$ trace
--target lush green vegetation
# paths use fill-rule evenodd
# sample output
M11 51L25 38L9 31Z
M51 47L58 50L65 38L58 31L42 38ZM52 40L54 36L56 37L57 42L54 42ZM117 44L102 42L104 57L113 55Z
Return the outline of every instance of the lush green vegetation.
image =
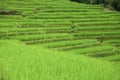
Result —
M79 3L70 2L69 0L0 0L0 80L58 80L120 80L120 63L120 13L116 11L107 10L103 7L99 5L95 5Z
M84 57L84 56L65 53L50 50L42 48L43 47L30 46L26 46L22 44L21 44L17 41L13 41L9 40L11 41L0 41L0 47L1 45L0 52L0 70L1 68L0 75L0 80L34 80L32 79L41 80L74 80L72 79L79 80L79 79L86 80L101 80L99 79L106 80L114 80L118 79L118 71L117 73L113 65L109 62L102 61L94 59L92 59L88 57ZM110 69L110 73L109 71Z
M114 9L120 11L120 0L72 0L70 1L81 2L79 3L83 2L81 3L94 4L103 4L105 8L106 7L112 9Z

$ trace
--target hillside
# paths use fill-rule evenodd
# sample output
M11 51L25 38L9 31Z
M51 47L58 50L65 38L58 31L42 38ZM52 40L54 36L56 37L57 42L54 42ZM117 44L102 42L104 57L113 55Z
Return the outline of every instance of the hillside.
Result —
M35 0L1 0L0 5L0 65L1 71L0 76L0 80L34 80L32 79L41 80L118 80L120 79L119 75L120 51L120 14L119 12L107 10L99 5L93 5L78 3L71 2L67 0Z
M78 55L71 54L58 52L59 51L54 51L42 48L43 47L36 47L26 46L17 41L0 41L0 47L1 45L0 52L1 50L0 57L0 65L1 71L0 75L0 80L34 80L32 79L39 80L80 80L78 79L87 80L109 80L114 80L119 79L119 72L116 72L115 67L111 63L98 60Z

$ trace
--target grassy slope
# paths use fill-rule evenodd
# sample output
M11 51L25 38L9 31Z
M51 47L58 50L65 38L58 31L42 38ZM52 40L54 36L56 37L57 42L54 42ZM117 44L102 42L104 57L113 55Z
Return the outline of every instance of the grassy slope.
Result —
M30 47L32 46L26 46L22 44L21 44L17 41L0 41L0 63L1 72L0 74L1 76L0 80L39 80L118 80L118 73L116 73L114 66L113 67L112 63L100 61L95 59L90 58L79 55L79 56L77 55L62 53L55 51L44 49L40 47L34 47L36 46ZM2 79L3 78L5 79Z
M97 59L94 59L79 55L76 55L65 53L49 50L36 46L27 46L23 44L21 44L17 41L2 41L1 39L0 44L0 80L41 80L118 80L120 79L119 74L119 63L118 65L108 62L101 61ZM1 24L5 26L13 26L18 25L18 22L2 22L4 23L0 23ZM70 2L67 1L69 0L57 0L53 2L59 4L60 4L63 6ZM38 3L47 1L53 1L51 0L42 0L40 1L38 0ZM67 5L69 6L74 5L74 6L79 3L73 3L69 4ZM19 39L24 37L24 36L20 37L21 36L17 37L19 38L15 37L12 38L16 39L14 38ZM34 37L35 36L32 36L26 37L25 36L26 39L30 37L30 38ZM10 5L7 5L8 9ZM87 22L83 24L89 24ZM29 1L29 0L25 0L26 1L30 2ZM25 1L24 0L20 0L23 1ZM13 9L13 8L14 7L10 8ZM15 21L17 21L16 18ZM13 29L12 27L11 31ZM1 30L1 31L5 32L2 30ZM42 37L41 35L40 38ZM13 1L15 0L11 0ZM49 3L51 2L47 2ZM22 2L21 4L23 4ZM64 2L65 4L63 4ZM15 6L14 8L16 8ZM101 24L103 24L102 22ZM10 30L9 28L8 30ZM24 35L26 36L28 35ZM32 3L32 0L31 1ZM52 5L52 2L51 3ZM16 31L16 28L15 29ZM70 52L71 54L71 51Z

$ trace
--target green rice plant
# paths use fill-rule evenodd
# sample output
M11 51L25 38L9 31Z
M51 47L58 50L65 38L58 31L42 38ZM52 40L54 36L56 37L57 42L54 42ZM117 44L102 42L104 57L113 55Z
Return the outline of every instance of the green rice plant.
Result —
M116 44L119 44L120 34L119 29L120 31L120 18L119 20L120 14L115 11L105 11L103 7L99 5L94 5L70 2L69 0L0 0L0 6L5 8L3 10L9 11L13 10L21 12L23 14L15 15L0 15L0 80L57 80L119 80L120 71L119 67L120 67L119 63L120 59L120 52L119 50L120 46L116 46ZM75 33L71 33L73 23L75 26ZM104 41L98 40L103 37Z
M77 49L70 50L67 52L71 52L79 54L88 55L92 54L97 53L108 51L111 51L115 49L113 46L101 46L97 45L99 46L93 46L92 48L92 46L88 48L87 46L87 48Z
M89 26L93 25L97 26L104 25L109 25L120 24L120 21L107 21L103 22L102 23L100 22L89 22L79 23L76 25L81 26L86 26L91 25Z
M24 41L37 40L44 39L42 40L47 39L54 38L52 39L57 38L61 38L70 37L70 35L65 33L60 34L58 33L55 34L46 34L38 35L40 34L35 35L37 34L26 35L16 36L10 36L2 38L4 39L15 39Z
M48 80L46 79L53 80L59 79L62 80L67 79L71 80L75 79L78 80L80 79L85 80L100 80L98 79L107 80L114 80L119 78L118 76L119 74L118 69L120 69L115 67L109 62L107 62L94 59L86 57L80 55L76 55L64 53L56 51L49 50L39 47L34 47L36 46L30 47L32 46L27 46L20 44L16 41L0 41L1 46L0 51L0 67L3 71L5 73L2 73L3 76L10 80L18 80L20 79L25 80L29 79L30 80L36 79L37 80ZM2 67L3 65L4 69ZM11 46L12 44L12 48ZM13 50L14 48L14 52ZM29 51L29 55L28 53ZM86 78L85 76L86 74Z
M0 19L22 19L22 17L18 15L0 15Z
M63 12L59 12L51 13L44 12L36 14L36 16L42 16L53 15L57 16L55 15L100 15L104 13L100 12L78 12L80 13L76 12L68 13Z
M110 39L105 41L104 43L107 44L114 45L115 47L119 47L120 46L120 42L119 38L117 39Z
M30 16L26 18L33 19L62 19L67 18L65 19L69 18L67 19L71 18L74 19L87 18L106 18L111 17L109 15L105 16L106 15L97 15L99 16L94 15L82 16L84 15L80 16L81 15L77 16L73 16L69 15L70 16L66 15L68 16L62 16L64 15L60 16L62 15L56 16L52 15L52 16L47 15L49 16Z
M76 40L72 39L74 40L63 41L59 42L47 43L43 44L42 46L48 47L51 48L58 48L70 46L79 45L91 43L96 43L98 42L94 39L86 39L80 40Z
M111 36L109 35L113 36L111 35L115 36L113 35L119 35L120 33L119 31L114 31L110 32L106 31L101 32L103 31L97 32L85 31L81 31L83 32L75 33L74 34L75 37L80 37L85 36L83 37L96 36Z
M93 43L86 43L84 44L75 44L62 47L53 48L56 50L63 51L67 51L77 49L88 48L92 46L97 46L101 44Z
M119 25L110 25L106 26L78 26L77 29L80 30L107 30L112 29L110 30L119 29L120 28Z

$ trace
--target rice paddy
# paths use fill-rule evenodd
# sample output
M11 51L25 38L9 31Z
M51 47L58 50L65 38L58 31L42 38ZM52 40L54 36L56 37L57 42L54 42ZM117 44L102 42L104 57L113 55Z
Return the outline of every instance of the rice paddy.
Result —
M120 68L119 70L120 62L120 13L116 11L106 11L102 6L98 5L94 5L78 3L71 2L67 0L22 0L1 0L0 3L0 70L0 80L34 80L32 79L39 80L120 80Z

